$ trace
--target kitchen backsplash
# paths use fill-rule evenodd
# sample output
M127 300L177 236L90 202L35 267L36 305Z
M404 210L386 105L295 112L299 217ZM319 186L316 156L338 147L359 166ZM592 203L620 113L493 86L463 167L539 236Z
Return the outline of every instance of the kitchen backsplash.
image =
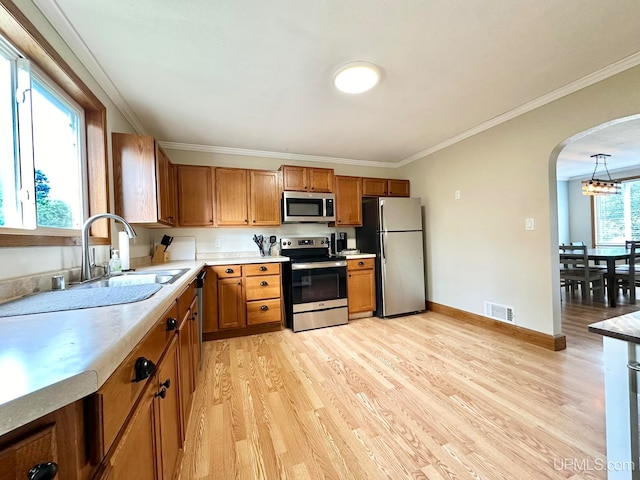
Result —
M195 237L196 241L196 254L238 252L254 252L258 255L258 248L253 239L253 235L262 235L267 238L271 235L276 235L278 243L281 237L306 236L328 236L332 233L339 231L347 232L348 248L355 248L355 229L351 227L329 227L325 224L288 224L277 227L233 228L186 228L155 230L151 233L154 242L158 243L163 235ZM171 253L171 246L167 251Z

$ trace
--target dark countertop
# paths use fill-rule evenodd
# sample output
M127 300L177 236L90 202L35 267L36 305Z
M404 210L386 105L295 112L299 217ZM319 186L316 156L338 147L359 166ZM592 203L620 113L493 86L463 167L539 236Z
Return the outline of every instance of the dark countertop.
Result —
M634 343L640 343L640 311L597 322L589 325L588 329L590 332Z

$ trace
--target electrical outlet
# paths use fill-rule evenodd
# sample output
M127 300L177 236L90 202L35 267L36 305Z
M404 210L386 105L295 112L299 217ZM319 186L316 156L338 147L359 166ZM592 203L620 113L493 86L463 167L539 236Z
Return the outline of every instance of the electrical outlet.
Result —
M222 247L221 246L221 241L220 239L216 239L214 244L216 248Z
M526 218L525 221L525 229L528 230L534 230L535 226L534 222L534 218Z
M461 198L461 194L460 190L456 190L454 193L454 196L455 200L459 200Z

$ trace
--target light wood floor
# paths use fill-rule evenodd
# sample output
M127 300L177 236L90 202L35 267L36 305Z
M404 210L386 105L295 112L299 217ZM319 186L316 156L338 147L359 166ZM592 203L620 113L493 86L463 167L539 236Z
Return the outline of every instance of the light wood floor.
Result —
M181 480L214 479L468 479L605 479L605 445L601 337L587 332L587 324L637 309L627 304L612 310L603 304L582 305L580 299L563 300L563 323L569 346L562 352L551 352L433 312L389 320L363 319L341 326L294 334L289 330L257 336L207 342L202 383L198 388L181 471Z

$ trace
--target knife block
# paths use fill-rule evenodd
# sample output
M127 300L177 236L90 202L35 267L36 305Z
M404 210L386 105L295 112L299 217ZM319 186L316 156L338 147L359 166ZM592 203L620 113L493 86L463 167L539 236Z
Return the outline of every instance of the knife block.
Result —
M160 245L161 246L157 246L153 255L151 261L152 264L156 264L165 263L169 261L169 253L165 251L164 250L164 246Z

